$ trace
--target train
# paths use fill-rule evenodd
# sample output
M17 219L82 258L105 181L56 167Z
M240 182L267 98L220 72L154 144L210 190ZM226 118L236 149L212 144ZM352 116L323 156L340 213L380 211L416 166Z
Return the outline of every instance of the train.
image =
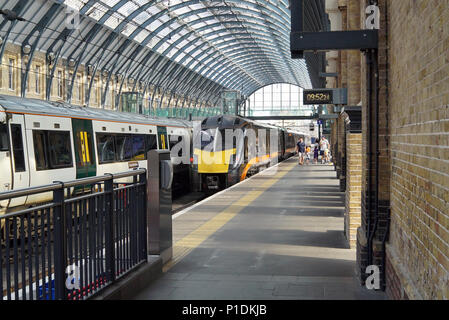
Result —
M122 172L137 168L147 168L147 151L154 149L170 151L174 171L173 190L174 197L191 191L214 192L228 187L272 165L276 161L283 161L294 154L297 140L305 135L277 127L256 122L236 116L218 116L206 118L198 123L199 127L195 130L194 122L175 119L161 119L140 114L119 112L110 110L77 106L65 103L0 95L0 192L49 184L55 181L69 181L88 177ZM52 193L40 194L0 201L0 215L25 207L52 201ZM208 149L212 138L226 129L239 132L230 148L213 143L212 149ZM206 161L208 157L217 160L212 164ZM256 135L255 140L250 138L251 131ZM124 178L119 183L132 182ZM264 132L276 135L263 135Z
M67 181L94 176L123 172L136 168L147 168L147 152L152 149L169 150L180 141L190 146L192 134L192 124L187 121L172 119L159 119L137 114L118 112L108 110L76 106L60 102L45 101L4 95L0 95L0 192L48 184L54 181ZM24 206L29 206L53 200L51 192L26 197L22 197L0 202L0 215ZM174 174L173 191L190 187L191 164L184 161L178 161L176 153L172 158L174 164ZM132 182L122 178L123 183Z
M195 189L208 193L213 193L227 188L279 162L286 160L295 154L297 141L302 138L306 141L310 141L310 135L289 130L275 126L257 122L237 116L224 115L205 118L201 123L201 127L194 131L193 142L193 170Z

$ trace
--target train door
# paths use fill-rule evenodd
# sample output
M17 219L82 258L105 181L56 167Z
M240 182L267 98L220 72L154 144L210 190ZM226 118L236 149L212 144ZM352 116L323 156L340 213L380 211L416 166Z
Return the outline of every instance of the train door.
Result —
M167 127L158 126L157 128L158 136L158 144L159 150L167 150L169 149L169 145L167 131Z
M286 149L285 136L285 132L284 130L280 130L280 134L279 138L280 144L280 149L279 151L280 155L279 159L282 160L286 159L285 158Z
M11 154L9 146L8 131L7 124L0 122L0 166L1 170L0 171L0 192L5 192L10 190L12 186L11 158ZM0 207L7 207L9 201L5 200L6 201L0 201ZM5 113L0 113L0 118L3 114L4 119L2 120L6 121Z
M93 139L93 134L92 121L90 120L72 119L72 126L74 141L75 149L76 171L76 179L88 177L96 175L96 162L94 146Z
M12 166L12 185L13 189L20 189L29 187L30 179L26 141L26 136L24 116L25 115L13 114L9 122L9 131L11 144ZM20 198L11 199L10 206L19 206L25 204L27 197L20 197Z

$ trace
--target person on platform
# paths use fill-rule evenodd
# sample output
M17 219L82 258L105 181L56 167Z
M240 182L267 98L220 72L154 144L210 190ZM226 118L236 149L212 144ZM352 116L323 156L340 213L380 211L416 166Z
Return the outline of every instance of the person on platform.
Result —
M330 145L327 139L323 136L321 139L320 143L321 155L323 156L322 161L323 165L324 164L329 162L329 147Z
M310 163L310 161L311 157L310 159L311 148L312 147L308 146L306 148L306 164L309 165Z
M296 148L297 153L298 151L299 159L299 165L303 165L304 163L304 159L306 150L306 146L304 142L303 138L300 138L298 142Z
M315 144L314 153L314 164L318 164L319 154L319 152L320 148L318 144L316 146Z

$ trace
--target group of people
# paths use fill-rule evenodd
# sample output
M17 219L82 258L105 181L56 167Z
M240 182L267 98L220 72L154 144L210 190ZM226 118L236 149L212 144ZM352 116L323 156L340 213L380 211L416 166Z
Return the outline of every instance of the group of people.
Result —
M306 164L310 164L311 157L312 147L314 147L313 154L314 164L318 164L319 156L321 156L321 164L325 164L330 162L330 145L328 140L323 136L319 142L313 145L306 145L303 138L300 138L298 142L296 147L296 151L299 155L299 165L304 165L304 161Z

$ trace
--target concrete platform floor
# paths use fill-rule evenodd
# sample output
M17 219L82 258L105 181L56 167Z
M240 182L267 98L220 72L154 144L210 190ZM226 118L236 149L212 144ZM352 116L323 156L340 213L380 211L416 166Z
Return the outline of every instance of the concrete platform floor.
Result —
M386 299L383 293L370 291L361 287L355 277L355 250L350 250L344 236L344 194L340 192L333 166L320 165L299 167L295 159L291 159L276 167L265 171L246 181L174 215L173 225L174 255L173 260L165 265L163 275L144 290L136 294L135 299L213 300L218 299L230 300L315 299Z

